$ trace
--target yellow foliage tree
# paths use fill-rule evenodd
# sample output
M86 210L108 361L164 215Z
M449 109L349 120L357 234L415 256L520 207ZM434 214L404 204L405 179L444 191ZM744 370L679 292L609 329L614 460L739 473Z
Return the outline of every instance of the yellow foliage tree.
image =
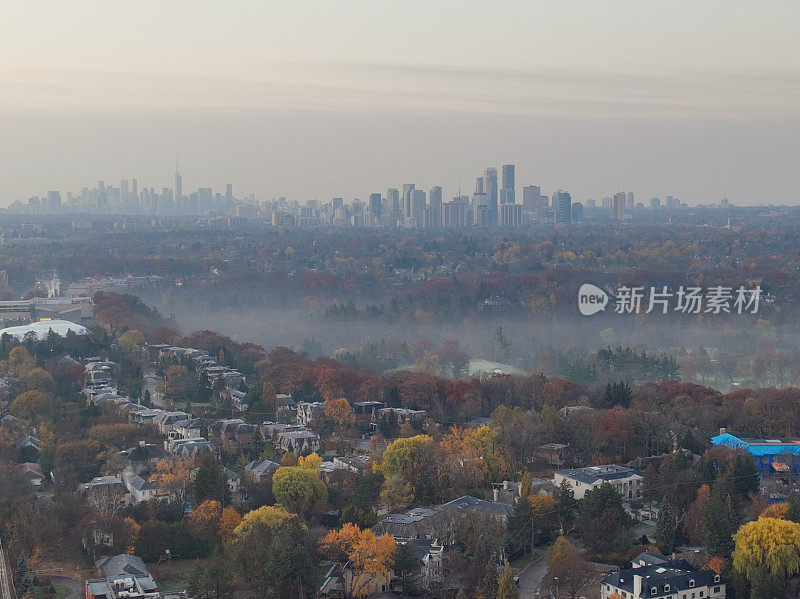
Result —
M263 506L255 510L250 511L242 518L240 523L235 528L233 532L236 538L244 537L252 528L258 524L264 524L272 529L277 528L282 522L298 516L278 506Z
M323 459L316 453L312 453L307 456L300 456L297 463L298 467L308 470L312 470L318 472L320 471L321 466Z
M320 550L325 555L332 559L339 561L348 561L353 572L351 595L360 596L366 591L370 582L377 577L387 576L392 565L396 544L394 538L390 535L383 535L379 538L369 529L361 530L357 524L346 523L340 530L330 530L319 542Z
M734 536L735 548L732 555L734 568L752 582L762 579L766 575L781 579L786 579L800 572L800 524L790 521L776 518L762 517L757 520L744 524Z
M774 518L785 519L789 505L785 502L777 503L769 506L760 514L759 518Z

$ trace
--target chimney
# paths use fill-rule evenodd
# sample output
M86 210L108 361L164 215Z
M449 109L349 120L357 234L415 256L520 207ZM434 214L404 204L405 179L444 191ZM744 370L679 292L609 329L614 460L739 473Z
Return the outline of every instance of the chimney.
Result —
M637 599L641 596L642 586L642 576L635 574L633 576L633 598Z
M721 427L719 430L719 434L722 435L727 433L727 429L725 427Z
M496 488L494 488L493 491L493 500L494 502L498 502L499 496L499 490Z

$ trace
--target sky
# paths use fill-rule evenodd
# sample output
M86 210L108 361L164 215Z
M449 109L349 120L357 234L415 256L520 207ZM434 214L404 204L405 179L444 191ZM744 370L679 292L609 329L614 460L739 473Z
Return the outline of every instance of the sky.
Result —
M295 199L361 198L411 181L424 189L441 184L447 197L471 190L484 167L516 163L518 186L538 184L546 194L563 187L578 201L632 190L640 200L670 194L690 202L717 202L723 193L735 204L800 204L795 175L800 135L800 2L682 1L659 3L624 0L561 1L327 0L140 1L135 3L42 0L34 3L14 2L4 8L5 31L0 40L0 205L55 189L77 192L101 179L116 186L123 175L151 188L171 186L176 159L184 176L184 190L234 183L234 194Z

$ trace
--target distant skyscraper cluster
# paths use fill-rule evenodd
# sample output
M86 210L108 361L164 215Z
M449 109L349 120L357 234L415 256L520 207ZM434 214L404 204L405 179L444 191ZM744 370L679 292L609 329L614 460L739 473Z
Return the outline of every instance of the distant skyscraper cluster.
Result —
M592 217L605 215L616 221L625 221L637 210L645 208L642 204L636 205L633 192L619 192L603 199L599 207L593 198L583 203L573 201L569 192L559 188L548 198L536 184L522 187L521 202L517 201L517 176L515 164L504 164L499 169L489 166L476 178L474 192L470 194L459 193L446 202L443 188L437 185L425 191L414 183L388 188L385 193L370 193L366 202L356 199L348 203L340 196L323 203L316 199L303 202L281 198L256 201L254 195L238 198L234 197L232 184L227 184L224 193L216 192L208 186L185 193L183 177L176 163L173 188L139 187L137 179L121 179L118 188L99 180L93 188L84 187L79 194L66 193L64 198L59 190L51 190L44 197L34 196L23 202L18 200L8 208L8 212L22 214L110 214L224 218L243 221L261 221L271 226L284 227L338 226L399 227L430 229L481 226L514 227L533 224L569 225L583 220L585 207ZM650 209L675 209L686 206L672 196L666 196L664 204L658 197L649 201ZM721 205L726 208L729 202L724 196Z

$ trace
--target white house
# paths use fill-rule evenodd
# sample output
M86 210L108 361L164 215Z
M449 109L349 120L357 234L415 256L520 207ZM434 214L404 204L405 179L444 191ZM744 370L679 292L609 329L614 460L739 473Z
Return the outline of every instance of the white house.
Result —
M644 479L637 471L626 467L615 465L606 465L557 471L554 475L554 483L556 487L560 486L562 481L566 481L572 489L576 499L582 499L587 490L596 489L604 483L609 483L627 501L640 498Z

